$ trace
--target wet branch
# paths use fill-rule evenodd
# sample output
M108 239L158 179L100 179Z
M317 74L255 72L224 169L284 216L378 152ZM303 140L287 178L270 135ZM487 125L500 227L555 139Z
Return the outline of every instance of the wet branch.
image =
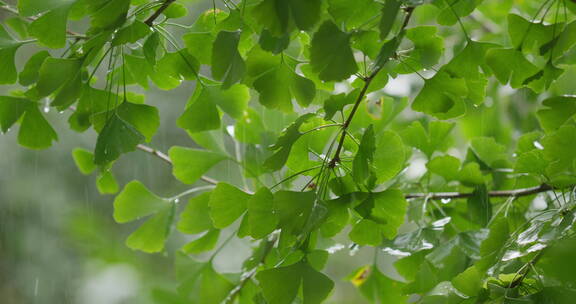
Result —
M551 186L546 184L542 184L542 185L534 187L509 190L500 190L487 192L489 197L518 197L527 196L543 192L549 191L555 189ZM404 195L406 199L420 198L439 199L455 199L472 197L474 194L471 192L433 192L429 193L408 193Z

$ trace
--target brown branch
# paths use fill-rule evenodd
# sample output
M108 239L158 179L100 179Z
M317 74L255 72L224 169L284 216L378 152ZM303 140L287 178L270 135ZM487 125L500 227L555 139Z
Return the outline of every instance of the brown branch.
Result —
M167 163L171 165L173 164L169 156L162 152L148 146L141 144L137 144L137 149L151 154L157 157ZM210 184L214 184L214 185L218 184L218 181L216 180L206 176L201 176L201 180Z
M500 190L487 192L489 197L519 197L531 195L552 190L555 189L551 186L546 184L542 184L542 185L534 187L509 190ZM462 193L464 192L433 192L429 193L407 193L405 196L406 199L420 198L439 199L452 199L467 198L473 196L473 192Z
M165 0L163 4L147 19L146 19L144 23L149 26L152 27L155 20L156 19L174 2L177 0Z
M340 161L340 154L344 144L345 138L347 134L347 130L360 104L364 98L370 85L372 81L378 74L381 70L385 64L380 64L369 76L363 79L365 83L360 92L355 102L352 110L346 120L342 126L342 132L340 136L339 142L334 156L327 166L330 168L334 168L336 164ZM403 34L405 29L408 24L414 10L414 7L407 7L405 10L407 14L406 15L402 24L399 35Z

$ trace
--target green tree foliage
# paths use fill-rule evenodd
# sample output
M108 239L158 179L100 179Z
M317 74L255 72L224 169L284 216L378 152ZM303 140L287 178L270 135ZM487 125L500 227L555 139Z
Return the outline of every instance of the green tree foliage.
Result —
M102 194L116 193L113 216L117 223L139 222L125 241L128 248L174 257L178 283L169 294L157 298L158 303L222 303L315 304L329 300L339 278L323 271L339 241L353 250L373 248L375 257L347 278L370 303L573 303L576 292L575 231L576 139L576 97L572 79L576 76L576 3L566 0L527 1L453 0L213 0L213 7L203 12L188 12L185 0L19 0L15 6L0 1L1 9L15 16L0 25L0 84L20 86L0 98L0 130L5 133L17 127L19 144L30 149L49 149L65 131L52 129L50 108L67 113L70 129L83 134L91 129L98 135L92 146L76 148L71 154L82 174L97 174L97 188ZM117 162L138 149L170 164L175 182L195 186L171 197L161 197L137 179L121 186L113 174ZM254 250L238 274L221 274L213 266L213 258L234 238L250 240ZM150 146L161 122L187 132L195 144L174 143L166 154ZM169 90L195 87L188 101L161 100L148 103L138 92L151 89ZM181 110L178 118L162 119L154 102L167 102ZM212 178L221 163L240 168L241 178ZM167 249L167 240L177 234L195 235L188 243L180 244L177 254ZM14 61L24 45L37 45L38 50L18 66ZM395 272L381 268L377 256L395 256ZM81 33L71 30L71 20L85 21L88 28ZM197 16L191 26L172 21L189 15ZM413 86L407 93L396 93L404 78Z

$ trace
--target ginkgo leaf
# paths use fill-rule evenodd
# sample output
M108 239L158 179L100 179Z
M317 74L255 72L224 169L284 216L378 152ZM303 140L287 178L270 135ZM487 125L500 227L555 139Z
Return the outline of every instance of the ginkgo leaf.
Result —
M300 262L289 266L274 268L261 271L257 273L256 277L260 283L265 299L271 304L291 304L297 295L301 284L303 287L303 303L310 304L318 304L323 302L327 297L335 284L325 275L317 271L308 264L303 262Z
M213 228L213 225L209 215L210 207L209 209L210 191L191 198L183 211L180 215L180 219L177 225L179 231L190 234L196 234Z
M357 72L358 68L353 55L350 45L350 37L348 33L343 32L333 23L329 21L325 21L314 35L311 42L310 55L310 63L314 72L319 74L320 79L326 81L338 81L346 79L351 75Z
M206 172L215 165L227 157L219 153L212 152L205 150L193 149L175 146L169 150L169 155L173 165L173 175L182 182L187 184L191 184L197 181Z
M278 216L274 211L273 194L266 188L261 188L247 201L248 221L250 235L256 239L262 238L274 231L278 223Z
M400 190L394 189L389 189L384 191L372 194L369 199L373 199L374 203L374 207L371 211L371 218L376 219L380 222L383 222L380 229L383 235L389 239L393 239L397 233L397 229L403 224L408 204L405 199L403 194Z
M17 122L31 104L32 102L26 99L22 98L7 96L0 96L0 129L5 133L11 128L13 124Z
M248 194L231 185L224 183L219 183L210 196L209 207L210 205L210 216L215 228L224 228L231 224L245 212L247 207L247 203L251 196Z
M110 170L106 170L106 171L101 172L99 176L97 177L96 184L98 191L101 194L114 194L119 191L119 186L117 180Z
M404 166L406 155L405 148L401 138L397 134L392 131L386 131L381 134L377 135L376 148L374 155L374 162L373 160L374 171L377 179L377 183L381 183L391 179L392 178L401 171Z
M283 1L279 0L264 0L256 6L253 12L255 18L277 37L285 33L290 29L292 21L300 30L309 30L318 20L321 10L321 0L287 0Z
M223 89L229 88L233 84L239 82L243 77L246 69L244 61L238 50L238 46L241 33L237 32L221 31L218 34L214 42L212 54L212 74L216 79L224 81L222 85Z
M285 111L292 111L292 96L296 99L300 105L304 107L309 105L314 98L316 92L314 83L310 80L297 74L284 65L281 65L263 74L254 81L254 87L260 94L259 102L263 105L269 108L278 109Z
M353 227L348 236L354 242L359 245L379 246L383 239L380 226L376 222L367 219L363 219L356 223Z
M18 135L18 142L23 146L33 149L44 149L50 147L53 141L58 141L58 136L56 132L45 118L38 108L34 103L27 106L27 107L22 119Z
M135 180L128 183L120 193L116 197L114 201L114 218L116 222L121 223L130 222L149 215L156 213L160 211L170 204L168 201L156 195L146 188L140 181Z
M10 34L5 30L3 25L0 25L0 71L2 71L0 74L0 84L10 84L15 82L17 78L17 72L15 64L15 54L18 49L22 44L12 38Z
M459 19L468 15L483 1L481 0L460 1L458 0L444 0L434 2L434 4L438 5L442 10L437 18L437 22L442 25L452 25L456 23Z
M576 113L576 97L570 96L560 96L556 97L552 97L545 100L542 103L543 106L548 107L538 111L537 114L538 119L543 129L549 132L556 130L562 125L566 122L570 120Z
M51 48L61 48L65 46L66 42L66 35L68 14L72 4L70 2L53 9L47 12L31 23L29 27L29 33L38 39L39 43Z
M372 0L346 1L347 0L328 0L328 11L338 25L345 25L349 29L355 28L361 25L368 19L374 16L374 12L380 10L380 5L376 2Z
M136 230L131 234L130 234L126 240L126 244L129 248L149 253L153 253L163 251L164 245L169 233L174 211L173 206L167 205L157 213L149 218Z
M122 154L135 150L137 145L144 141L145 137L133 126L124 120L116 114L112 114L106 123L99 135L97 140L94 155L95 153L95 163L99 165L105 164L114 161Z
M387 0L381 10L382 14L379 25L380 35L380 39L384 40L390 32L400 9L401 1L395 0Z
M466 82L463 78L452 77L449 73L440 71L432 78L426 80L423 88L413 102L412 107L415 111L423 112L441 119L455 118L464 114L466 109L463 98L467 96L468 90Z
M131 24L119 30L116 34L113 41L112 40L112 45L120 45L128 43L134 43L148 35L151 31L149 26L137 20Z
M537 66L535 66L523 56L521 52L515 49L490 49L486 54L486 62L498 80L503 84L509 83L513 88L517 88L521 87L526 79L538 72Z
M24 68L19 75L19 81L20 85L26 86L35 83L38 79L40 67L41 67L46 58L50 57L49 51L40 51L29 58Z
M315 115L310 113L301 116L293 123L284 130L283 134L279 137L277 141L271 148L272 150L276 150L272 156L265 160L264 165L268 168L275 171L281 169L286 162L290 154L293 145L298 139L302 134L299 130L300 126L304 123L309 119Z
M516 14L509 14L507 19L508 23L508 34L511 40L513 46L534 53L538 53L543 45L553 39L555 25L548 25L538 22L531 22ZM559 32L561 31L556 31L556 36Z
M96 169L96 165L94 163L94 157L93 153L85 149L79 148L75 148L72 153L72 155L76 165L82 174L87 175L91 173Z
M109 29L114 28L122 24L126 19L127 14L130 7L130 0L111 0L103 2L93 4L99 7L91 14L90 24L93 28L105 30Z
M214 229L207 232L202 236L198 239L194 240L187 244L182 248L183 252L191 254L198 254L207 251L212 250L215 246L217 242L220 235L220 230Z
M112 115L116 115L139 132L145 137L147 142L151 140L158 128L160 123L160 117L157 108L147 105L134 103L127 101L125 101L113 110L96 114L91 119L95 130L100 132L108 121L106 119Z
M376 141L372 125L370 125L365 131L362 137L358 151L353 161L353 165L352 174L354 178L357 182L363 182L372 172L370 165L373 160L375 149L376 151L375 142Z
M443 177L447 181L449 181L457 179L461 162L458 158L448 155L443 156L439 156L432 159L426 165L429 171L433 173L437 174Z
M49 95L54 92L73 79L80 73L80 69L82 62L80 59L71 59L51 58L51 57L44 60L39 72L37 87L38 92L41 97Z

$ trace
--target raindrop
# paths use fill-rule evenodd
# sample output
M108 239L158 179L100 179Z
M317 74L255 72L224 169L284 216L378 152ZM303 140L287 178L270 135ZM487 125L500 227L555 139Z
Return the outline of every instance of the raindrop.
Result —
M381 249L385 252L391 255L399 257L403 257L410 256L411 254L410 252L400 251L402 250L395 249L388 247L384 247L386 248Z
M451 202L451 199L447 198L449 199L441 199L441 203L443 204L447 204Z
M177 204L179 203L179 199L177 197L175 200L174 198L174 203Z
M518 258L524 255L519 251L515 250L510 250L505 253L502 259L503 261L507 261Z
M361 246L354 246L354 247L350 249L349 255L352 256L353 256L359 251L360 247Z
M346 247L342 244L338 243L332 246L327 248L326 250L329 254L333 254L345 248Z
M527 250L528 254L529 253L542 250L542 249L546 248L546 245L540 243L536 243L538 244L535 244L529 248Z
M432 223L432 226L435 227L443 227L448 223L450 222L451 218L452 217L445 217L445 218L438 220Z
M44 113L48 113L50 111L50 107L46 104L43 108Z
M540 142L538 141L534 141L533 143L534 147L535 147L540 150L543 150L544 148Z
M38 294L39 283L39 279L37 276L35 280L34 291L34 296L37 296Z

